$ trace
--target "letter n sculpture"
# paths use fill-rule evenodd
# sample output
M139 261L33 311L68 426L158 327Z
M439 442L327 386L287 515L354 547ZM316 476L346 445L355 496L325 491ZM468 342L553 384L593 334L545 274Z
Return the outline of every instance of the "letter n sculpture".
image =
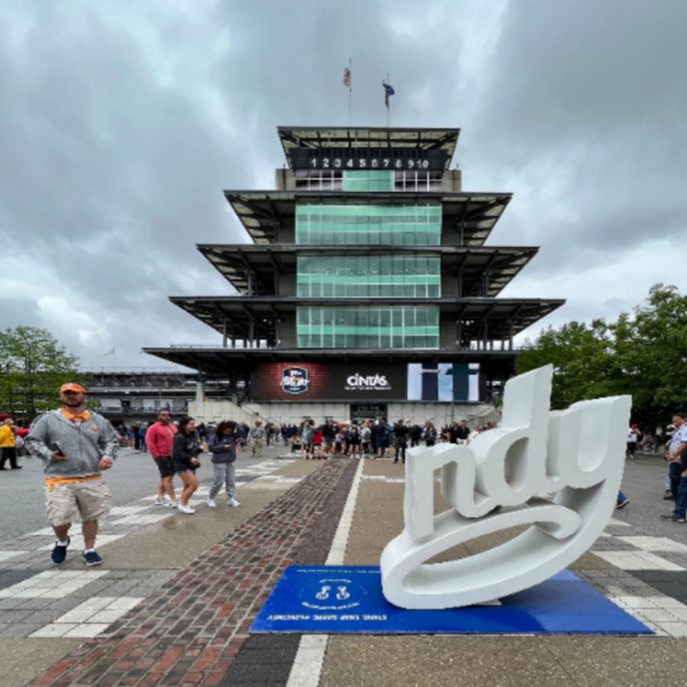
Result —
M631 406L631 396L612 397L580 402L563 411L549 411L553 366L546 366L514 378L506 384L501 426L483 433L466 445L446 444L410 450L407 457L404 502L405 530L385 547L381 557L382 585L387 601L406 609L436 609L467 606L491 601L539 584L562 570L589 549L607 525L613 511L624 468L625 440ZM517 526L526 528L508 541L481 553L448 562L426 563L439 554L472 539ZM441 470L441 495L452 509L434 515L434 474Z

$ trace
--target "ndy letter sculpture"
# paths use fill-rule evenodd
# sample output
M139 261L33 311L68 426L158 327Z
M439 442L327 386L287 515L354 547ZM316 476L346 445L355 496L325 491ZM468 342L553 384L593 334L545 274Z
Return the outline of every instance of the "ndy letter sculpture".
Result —
M553 367L546 366L509 380L505 388L501 427L482 433L467 446L448 444L408 450L404 500L405 530L385 547L381 559L383 593L390 603L409 609L439 609L487 602L529 588L553 576L589 549L608 523L616 501L624 467L625 441L631 406L630 396L611 397L577 403L565 411L549 411ZM527 523L532 526L508 542L474 556L444 563L422 564L439 553L473 538ZM454 508L433 516L434 471L441 468L441 494ZM534 494L555 494L553 501L533 499Z

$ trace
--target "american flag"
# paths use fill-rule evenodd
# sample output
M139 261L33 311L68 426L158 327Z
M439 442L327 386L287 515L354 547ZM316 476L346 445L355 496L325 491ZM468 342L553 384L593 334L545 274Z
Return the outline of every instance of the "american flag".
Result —
M351 78L351 71L347 66L344 70L343 77L343 85L348 88L349 88L350 90L352 81Z

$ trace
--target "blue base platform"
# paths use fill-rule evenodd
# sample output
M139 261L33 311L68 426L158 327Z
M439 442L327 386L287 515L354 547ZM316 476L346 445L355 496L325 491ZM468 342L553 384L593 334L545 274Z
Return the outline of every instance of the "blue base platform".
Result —
M251 627L251 633L402 634L545 634L568 633L597 634L653 634L651 630L569 571L564 571L547 581L527 590L502 599L500 605L481 606L444 610L405 610L393 606L382 596L380 567L362 566L292 566L286 569Z

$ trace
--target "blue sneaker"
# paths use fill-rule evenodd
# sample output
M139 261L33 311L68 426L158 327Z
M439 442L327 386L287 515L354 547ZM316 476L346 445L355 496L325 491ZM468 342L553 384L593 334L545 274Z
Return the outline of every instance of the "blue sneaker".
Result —
M51 554L51 559L54 564L58 565L62 564L65 560L67 555L67 549L70 543L70 538L68 537L66 545L60 545L57 541L55 544Z
M97 552L91 551L82 553L86 566L94 566L101 565L103 561Z

